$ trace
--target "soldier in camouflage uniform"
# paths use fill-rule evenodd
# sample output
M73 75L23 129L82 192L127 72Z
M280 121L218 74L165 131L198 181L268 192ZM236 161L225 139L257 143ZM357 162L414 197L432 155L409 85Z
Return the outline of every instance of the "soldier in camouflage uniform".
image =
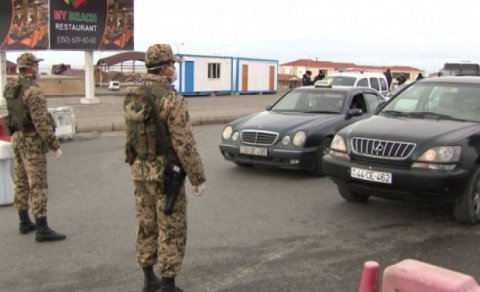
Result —
M22 235L36 230L36 242L63 240L67 237L63 234L57 233L49 228L47 221L47 164L46 153L50 150L55 151L55 158L59 159L62 153L54 131L53 119L48 112L46 98L35 81L39 75L39 62L43 59L37 59L32 53L23 53L17 59L17 65L20 74L13 84L19 85L17 94L5 96L9 113L7 124L10 120L9 129L12 133L11 144L15 154L14 165L14 180L15 206L19 212L20 224L19 230ZM29 207L36 221L36 225L31 222L29 215Z
M137 258L139 266L143 268L145 278L143 291L161 291L166 292L182 290L175 286L175 277L180 271L185 251L187 230L186 208L187 202L183 181L172 213L168 216L164 212L166 198L164 180L164 175L167 159L176 162L183 168L193 187L193 194L198 196L202 194L206 180L201 159L197 151L188 112L186 100L173 89L171 85L176 76L174 64L180 60L173 55L170 45L156 44L149 47L146 53L145 62L148 71L143 85L131 90L125 99L124 108L127 135L126 152L127 160L130 164L130 174L135 186L137 229ZM152 267L158 263L161 280L156 277ZM159 148L164 148L161 152Z

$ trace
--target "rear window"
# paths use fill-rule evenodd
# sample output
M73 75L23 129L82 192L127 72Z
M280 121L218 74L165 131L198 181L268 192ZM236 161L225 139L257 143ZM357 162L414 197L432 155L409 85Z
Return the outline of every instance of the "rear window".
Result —
M363 78L359 80L357 84L358 87L368 87L368 82L367 78Z
M385 79L380 78L379 80L380 80L381 89L382 91L386 91L388 90L388 86L385 80Z
M337 86L354 86L356 80L357 79L353 77L335 76L325 78L328 80L332 80L332 85Z
M377 90L380 90L380 87L379 82L377 78L373 77L374 78L370 78L371 87Z

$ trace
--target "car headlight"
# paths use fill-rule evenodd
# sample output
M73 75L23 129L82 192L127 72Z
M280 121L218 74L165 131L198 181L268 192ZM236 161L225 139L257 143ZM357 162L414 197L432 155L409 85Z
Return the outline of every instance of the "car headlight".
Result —
M233 141L237 141L239 137L239 133L237 131L233 133L232 138Z
M226 126L223 131L222 135L223 139L228 140L226 139L230 139L230 136L231 138L233 132L233 128L230 126Z
M284 136L282 139L282 143L283 145L287 145L289 144L291 140L290 136L286 135L288 136Z
M336 151L347 152L346 144L342 136L338 135L335 135L331 142L330 149Z
M300 147L305 143L306 137L306 133L303 131L299 131L294 134L292 141L295 146Z
M415 163L412 164L412 168L436 169L437 170L450 170L455 168L456 164L460 159L461 153L461 146L438 146L429 149L422 154Z
M334 136L330 145L330 154L333 156L349 159L350 158L347 152L347 149L345 141L343 137L338 134Z

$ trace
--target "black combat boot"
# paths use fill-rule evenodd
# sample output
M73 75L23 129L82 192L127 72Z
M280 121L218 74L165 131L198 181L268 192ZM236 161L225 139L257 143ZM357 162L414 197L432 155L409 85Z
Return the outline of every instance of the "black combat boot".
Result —
M36 236L36 241L38 242L53 241L64 240L66 237L66 235L59 233L56 232L50 229L47 222L47 218L45 217L39 217L41 218L36 218L37 229Z
M162 277L161 281L162 283L161 289L160 292L182 292L184 291L176 286L175 285L175 277Z
M26 210L20 210L19 213L18 211L20 220L19 229L20 234L26 234L36 230L36 225L32 223L32 222L29 216L28 209Z
M160 279L156 276L153 270L153 267L145 267L144 269L143 267L144 277L144 285L143 292L154 292L161 288L161 283Z

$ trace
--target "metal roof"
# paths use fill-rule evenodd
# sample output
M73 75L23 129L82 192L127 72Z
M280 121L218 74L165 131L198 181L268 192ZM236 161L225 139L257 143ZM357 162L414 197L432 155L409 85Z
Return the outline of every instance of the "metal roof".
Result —
M108 66L112 66L123 62L130 61L134 60L144 62L145 58L145 52L142 52L134 51L132 52L124 52L114 55L108 57L102 58L97 61L97 66L105 65Z
M382 66L362 65L358 65L354 63L333 62L329 61L319 61L304 59L301 59L282 64L280 66L304 67L313 68L329 68L342 69L365 70L365 71L372 70L380 70L385 71L386 69L390 69L393 71L423 71L417 68L408 66Z
M12 62L7 60L6 63L7 68L15 68L17 67L16 63Z

